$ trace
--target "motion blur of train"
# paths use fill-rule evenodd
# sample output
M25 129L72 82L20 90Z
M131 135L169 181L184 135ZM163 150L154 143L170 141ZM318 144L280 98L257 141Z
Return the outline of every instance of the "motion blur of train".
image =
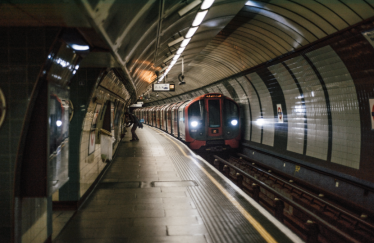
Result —
M196 150L203 150L220 151L232 148L238 148L240 137L240 117L238 104L231 99L219 93L209 93L198 97L188 100L156 106L152 106L136 109L134 114L140 119L144 119L144 123L151 126L156 127L187 143L190 148Z

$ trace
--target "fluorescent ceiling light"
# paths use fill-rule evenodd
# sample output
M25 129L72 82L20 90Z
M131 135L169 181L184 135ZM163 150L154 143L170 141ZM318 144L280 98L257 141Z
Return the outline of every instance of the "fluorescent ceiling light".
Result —
M180 47L184 47L187 46L191 39L190 38L188 39L184 39L181 44Z
M180 54L178 54L174 56L173 61L176 60L174 61L178 60L179 56L180 58Z
M192 24L192 26L197 26L201 24L206 15L208 11L209 10L204 10L206 11L198 12L198 13L195 18Z
M182 37L180 37L176 39L169 43L168 44L169 48L170 47L184 40L184 39L183 35Z
M185 47L180 47L176 53L176 54L180 54L179 55L184 51Z
M72 44L71 46L74 50L81 51L89 50L89 46L88 45L84 45Z
M201 6L201 9L204 10L210 8L212 4L213 4L215 0L205 0Z
M199 27L191 27L187 33L185 37L186 38L190 38L194 35L198 28Z
M192 2L188 5L179 11L178 12L178 13L181 17L194 8L201 3L201 0L196 0Z
M174 55L170 55L170 56L163 60L163 63L165 63L170 60L170 59L174 57Z
M174 65L177 61L178 60L174 60L170 63L170 67L174 66Z

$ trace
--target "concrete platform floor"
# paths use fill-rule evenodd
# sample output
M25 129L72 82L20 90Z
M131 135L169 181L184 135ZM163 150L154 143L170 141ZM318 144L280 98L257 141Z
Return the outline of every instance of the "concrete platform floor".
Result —
M302 242L298 238L275 222L273 218L265 215L234 188L232 183L217 174L212 167L193 155L182 143L154 128L144 125L144 129L136 129L140 141L130 142L131 137L128 133L120 144L113 161L105 175L93 193L84 205L70 221L53 242L60 243L84 243L88 242L97 243L105 243L120 242L127 243L176 242L180 243L247 242ZM260 233L256 222L267 233ZM251 222L251 216L256 223Z

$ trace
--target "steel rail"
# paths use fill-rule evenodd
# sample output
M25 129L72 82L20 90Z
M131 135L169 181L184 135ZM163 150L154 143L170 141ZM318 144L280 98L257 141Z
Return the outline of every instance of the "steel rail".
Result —
M368 222L367 222L345 210L338 207L328 202L317 196L316 196L309 192L277 176L262 169L256 167L250 164L248 164L248 165L257 170L269 176L274 178L278 181L280 181L285 184L300 191L303 194L305 194L322 203L340 212L362 224L370 228L374 231L374 225L373 225Z
M340 236L342 237L349 242L356 243L361 243L349 235L332 225L310 211L299 204L293 201L282 195L272 188L263 182L257 179L250 175L246 172L223 159L216 155L213 156L220 161L222 163L236 170L236 171L249 178L253 181L257 183L267 190L275 195L282 200L290 205L299 209L313 220L319 224L336 233Z

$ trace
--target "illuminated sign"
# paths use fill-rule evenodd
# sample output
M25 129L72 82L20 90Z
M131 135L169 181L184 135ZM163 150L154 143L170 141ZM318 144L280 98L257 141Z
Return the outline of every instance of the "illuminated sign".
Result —
M204 96L207 98L218 98L222 97L222 94L209 94Z
M175 91L175 84L167 84L163 83L161 84L153 84L152 87L152 91L158 92L169 91Z

